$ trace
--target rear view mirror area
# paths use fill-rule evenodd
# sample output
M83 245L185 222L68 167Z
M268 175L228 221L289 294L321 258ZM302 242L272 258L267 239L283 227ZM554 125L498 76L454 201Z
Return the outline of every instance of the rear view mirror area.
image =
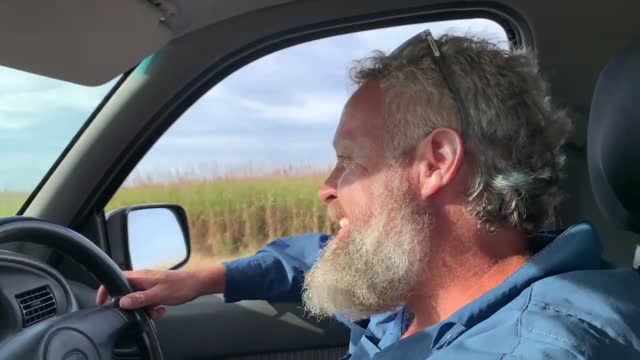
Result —
M112 257L121 268L130 270L149 269L165 270L178 268L188 261L190 253L190 243L186 213L181 206L174 204L146 204L117 209L107 214L107 226Z

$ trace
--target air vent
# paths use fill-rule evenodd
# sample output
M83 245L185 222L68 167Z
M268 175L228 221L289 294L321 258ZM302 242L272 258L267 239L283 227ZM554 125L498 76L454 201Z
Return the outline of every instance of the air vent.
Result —
M56 302L52 292L48 286L42 286L16 295L16 300L17 300L22 312L23 328L33 324L56 314Z

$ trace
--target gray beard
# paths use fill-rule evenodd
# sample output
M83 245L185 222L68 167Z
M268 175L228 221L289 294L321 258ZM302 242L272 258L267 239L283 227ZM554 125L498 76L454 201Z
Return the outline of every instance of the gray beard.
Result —
M317 261L305 276L303 292L303 300L305 308L309 313L319 318L337 315L350 320L360 320L402 305L410 292L415 288L429 255L429 246L430 216L418 208L416 203L408 195L408 184L402 177L400 170L389 170L388 185L374 190L375 199L389 200L387 204L378 206L380 209L374 213L366 209L358 209L350 221L351 225L348 235L340 240L332 239L321 252Z

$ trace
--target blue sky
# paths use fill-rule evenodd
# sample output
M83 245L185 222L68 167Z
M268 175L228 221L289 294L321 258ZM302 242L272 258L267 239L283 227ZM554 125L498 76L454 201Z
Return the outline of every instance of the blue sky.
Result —
M486 20L460 20L398 27L350 34L309 42L268 55L237 71L212 89L190 108L163 136L139 164L132 177L143 175L166 178L177 172L194 176L208 176L251 169L255 172L290 165L326 168L335 161L331 141L343 106L354 88L347 75L353 61L366 56L376 49L388 52L416 33L429 27L436 37L443 33L474 34L500 41L505 41L504 31L496 24ZM97 88L87 88L0 67L0 191L31 190L107 91L113 82Z

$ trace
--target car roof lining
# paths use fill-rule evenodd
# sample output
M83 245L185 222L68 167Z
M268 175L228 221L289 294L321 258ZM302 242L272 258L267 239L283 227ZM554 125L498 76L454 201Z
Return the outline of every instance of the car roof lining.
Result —
M0 65L44 76L80 84L93 86L105 83L126 71L146 57L163 47L173 39L207 25L238 15L292 1L288 0L239 1L211 0L140 0L136 1L126 0L67 0L63 2L30 0L5 0L0 2Z

